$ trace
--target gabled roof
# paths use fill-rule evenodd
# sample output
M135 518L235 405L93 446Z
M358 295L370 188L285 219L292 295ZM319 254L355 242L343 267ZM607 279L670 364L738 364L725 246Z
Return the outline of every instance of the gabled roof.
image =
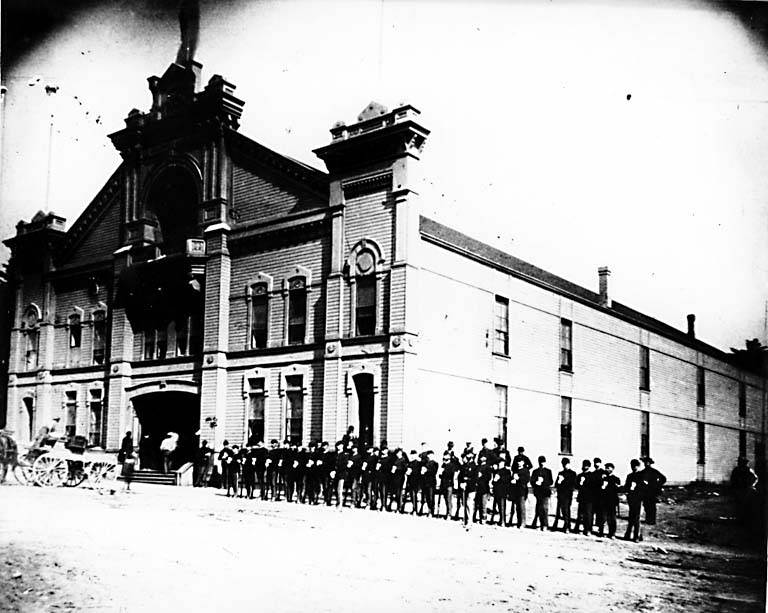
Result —
M105 211L110 200L119 193L121 172L124 164L121 163L81 214L75 221L65 235L58 257L62 259L71 254L86 236L89 230Z
M433 242L483 263L501 270L519 278L573 299L645 329L722 360L729 361L730 356L717 348L692 337L686 333L656 319L615 301L610 308L601 306L599 294L589 290L513 256L501 250L466 235L427 217L420 216L420 230L422 235Z

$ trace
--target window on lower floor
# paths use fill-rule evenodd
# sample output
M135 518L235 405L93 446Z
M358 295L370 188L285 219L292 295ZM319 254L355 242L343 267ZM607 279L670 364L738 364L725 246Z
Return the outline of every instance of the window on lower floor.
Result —
M286 377L286 395L287 399L286 412L286 437L291 444L301 444L302 440L303 420L303 403L304 399L303 378L300 374Z
M697 425L697 463L700 465L704 465L706 461L706 451L705 428L705 424L700 422Z
M248 421L248 443L252 445L265 440L265 403L264 378L254 378L249 380L249 398Z
M640 457L650 457L650 417L648 411L641 411L640 416Z
M267 347L268 329L268 301L267 288L266 284L257 284L252 287L251 312L250 348L259 349Z
M572 454L572 399L569 397L561 397L560 441L560 454Z
M77 412L77 399L76 392L72 391L65 392L65 435L69 438L76 436Z
M505 446L507 445L508 409L508 390L507 386L501 385L495 385L496 401L496 411L498 427L498 437L500 437Z
M98 389L90 390L89 409L89 420L88 443L91 446L102 446L103 412L103 408L102 391Z

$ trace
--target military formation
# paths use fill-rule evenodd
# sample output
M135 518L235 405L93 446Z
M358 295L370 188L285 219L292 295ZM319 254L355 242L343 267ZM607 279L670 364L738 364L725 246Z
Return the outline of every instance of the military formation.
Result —
M365 448L354 435L353 427L332 447L327 442L313 443L306 447L274 440L267 446L260 441L241 447L225 442L218 455L221 472L221 487L226 489L226 495L316 505L363 508L371 510L413 514L461 521L467 529L471 523L534 528L615 538L620 494L625 492L629 508L628 524L623 538L635 541L642 540L640 518L643 510L646 524L655 524L657 497L667 478L653 467L652 458L631 461L631 471L622 483L612 463L603 464L600 458L583 461L579 474L571 469L569 458L562 458L560 471L554 476L544 456L538 456L536 468L520 446L513 458L499 438L491 448L484 438L477 454L469 441L460 454L449 441L439 464L432 450L423 445L420 450L388 449L386 445ZM531 493L535 499L535 510L531 523L527 525L526 502ZM550 500L554 492L556 499L554 523L549 525ZM200 471L197 485L207 478L206 471ZM574 495L577 503L576 517L571 512ZM212 450L205 445L203 455L211 458Z

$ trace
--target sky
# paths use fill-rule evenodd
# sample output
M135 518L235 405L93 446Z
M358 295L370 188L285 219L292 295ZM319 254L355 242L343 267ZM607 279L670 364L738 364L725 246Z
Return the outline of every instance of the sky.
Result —
M422 123L432 131L424 150L415 186L423 213L585 287L597 290L597 267L609 265L611 298L685 330L687 313L697 314L697 337L727 351L756 336L764 342L768 276L768 53L740 17L713 4L592 0L496 2L381 1L333 2L202 0L196 59L202 63L204 83L216 72L234 84L245 105L241 131L269 148L323 169L311 150L330 142L329 129L337 119L351 123L371 99L392 108L404 100L422 111ZM121 161L106 135L121 129L131 108L147 111L151 103L146 77L162 74L176 56L179 34L175 2L75 2L4 55L2 81L5 86L0 177L0 235L10 237L19 219L29 219L40 209L55 211L73 223Z

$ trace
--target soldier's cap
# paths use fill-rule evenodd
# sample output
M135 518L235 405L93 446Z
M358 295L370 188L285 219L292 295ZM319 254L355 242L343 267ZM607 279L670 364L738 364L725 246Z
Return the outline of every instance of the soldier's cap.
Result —
M582 467L591 467L592 464L590 460L586 459L582 461Z
M605 468L608 469L613 469L615 468L613 463L609 462L605 464Z
M630 463L630 466L633 467L639 467L640 465L640 461L636 459L632 459Z
M273 439L275 438L271 439L270 444L276 444L278 443L277 439Z
M228 446L229 444L228 440L225 439L223 442L223 444L224 446Z
M524 447L520 446L517 449L517 450L519 453L523 453L525 451Z
M563 466L571 464L570 463L570 459L565 457L561 459L561 463Z
M593 461L595 464L602 463L602 461L599 457L595 457Z
M654 460L650 457L646 457L641 460L646 464L647 464L651 465L654 464Z
M413 449L410 452L411 455L416 455L417 453L417 451Z
M454 442L452 441L448 441L447 446L449 449L454 447Z
M538 462L541 463L545 463L546 461L546 457L542 455L538 457Z
M481 443L482 444L486 444L488 441L488 439L486 438L482 438Z
M233 444L233 449L239 449L239 447L236 443L234 446Z

